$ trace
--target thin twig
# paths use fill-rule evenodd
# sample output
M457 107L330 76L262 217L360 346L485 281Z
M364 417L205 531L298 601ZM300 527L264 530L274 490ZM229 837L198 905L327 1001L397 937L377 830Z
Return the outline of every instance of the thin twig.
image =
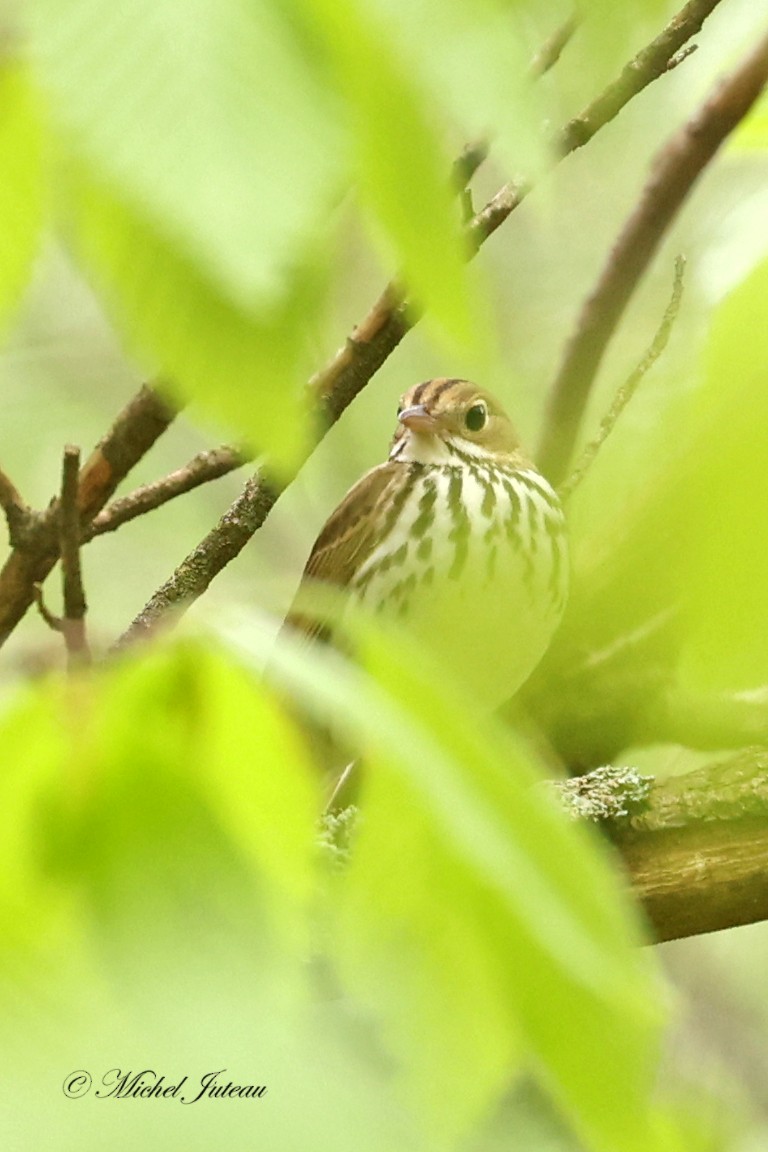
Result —
M168 612L178 615L207 589L214 578L233 560L265 520L280 493L259 472L249 479L242 493L221 520L179 566L161 588L157 590L118 642L120 646L153 630ZM339 351L310 380L308 390L322 416L318 441L375 374L419 318L398 285L391 282ZM701 26L720 0L691 0L673 19L663 32L629 64L615 83L577 118L582 125L577 131L572 120L561 132L560 156L581 146L620 111L639 91L663 74L670 59ZM530 184L506 184L472 220L468 230L474 251L502 224L530 190Z
M118 485L173 421L177 410L157 389L145 386L130 400L84 464L79 477L77 501L82 525L88 524L112 496ZM24 539L16 545L0 571L0 646L4 643L34 600L34 585L43 582L59 558L59 500L55 498L44 513L30 513L30 522L25 528Z
M610 84L576 116L566 123L552 140L555 162L584 146L599 131L614 119L628 103L646 87L665 73L671 60L677 55L691 37L700 31L705 21L721 0L690 0L654 40L637 54L622 70L618 77ZM531 186L525 182L512 182L504 185L476 216L471 229L473 242L478 247L509 217L530 191Z
M557 28L536 53L529 65L529 75L533 78L537 78L543 75L556 65L563 51L573 36L578 24L578 17L574 14Z
M641 360L624 383L620 386L608 411L602 420L597 434L586 446L571 474L558 491L562 501L566 501L583 480L600 448L612 431L621 414L632 398L640 382L665 350L675 321L678 314L682 297L686 259L680 254L675 261L674 279L671 297L661 322L652 341Z
M83 585L80 558L80 514L78 504L79 490L80 448L68 444L64 449L59 515L59 544L61 556L63 600L64 610L62 628L70 669L91 661L85 628L85 618L87 607Z
M466 187L488 156L489 148L488 142L484 140L479 140L464 146L461 153L453 163L451 177L453 186L460 192Z
M159 480L142 486L125 496L112 501L95 517L82 533L81 542L86 542L99 535L114 531L126 523L157 508L171 500L240 467L250 458L247 452L229 445L223 445L218 448L200 452L185 465Z
M543 471L554 484L562 482L580 427L588 397L606 348L631 297L663 237L697 180L730 134L748 112L768 81L768 34L728 77L722 80L694 116L679 130L657 155L650 178L610 254L596 286L584 304L566 349L552 389L538 460Z
M686 45L671 57L665 69L665 72L670 72L677 68L681 63L698 50L698 46L695 42Z
M61 617L54 615L47 607L44 600L44 594L42 585L36 582L33 586L33 600L37 607L39 614L48 627L57 632L63 632L64 628L64 623Z
M634 95L669 70L670 62L675 60L675 65L681 62L680 51L699 30L721 0L690 0L656 38L639 52L622 70L618 77L594 100L562 129L555 141L556 147L565 155L586 144L604 124L615 117Z

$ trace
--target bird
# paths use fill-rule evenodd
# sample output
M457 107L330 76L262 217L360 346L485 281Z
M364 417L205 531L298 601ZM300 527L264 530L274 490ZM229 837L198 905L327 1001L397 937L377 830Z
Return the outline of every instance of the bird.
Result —
M285 626L324 640L333 639L333 626L306 613L304 607L313 588L335 587L384 620L396 620L487 709L494 710L515 693L540 661L562 617L567 597L569 569L565 519L557 494L526 455L503 407L490 392L462 378L436 378L415 385L400 398L396 425L387 460L366 472L331 514L313 545Z

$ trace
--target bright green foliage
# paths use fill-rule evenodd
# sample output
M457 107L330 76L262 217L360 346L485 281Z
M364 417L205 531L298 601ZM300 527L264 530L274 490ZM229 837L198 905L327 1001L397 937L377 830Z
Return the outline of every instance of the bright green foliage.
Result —
M3 843L4 911L12 911L20 894L35 903L34 887L54 880L53 886L74 884L83 925L98 922L121 937L134 921L178 924L178 917L197 904L196 917L204 930L206 900L226 906L234 892L233 878L249 876L251 910L246 935L257 934L259 950L306 943L302 930L310 888L311 841L316 800L297 740L268 697L256 691L248 675L201 648L181 648L175 653L157 653L139 663L129 663L102 677L46 686L4 721L3 744L12 767L4 778L3 818L9 825ZM195 871L197 857L216 861L222 884ZM234 919L244 928L241 906Z
M65 175L74 176L68 216L76 240L99 279L132 348L150 370L157 368L280 459L294 458L304 439L298 388L307 373L306 344L317 310L315 256L319 226L339 188L346 146L329 99L279 14L270 4L223 3L136 0L106 9L87 0L50 5L43 0L32 6L32 32L41 82L51 99L51 117L62 133Z
M768 470L766 466L766 428L768 424L768 396L764 385L768 374L768 325L766 321L768 294L768 261L764 262L723 301L715 316L706 360L706 380L697 399L694 415L695 437L692 450L707 466L699 472L697 497L690 510L686 605L688 630L683 672L686 680L699 686L740 689L760 686L768 680L768 651L764 640L768 630L768 552L765 546L766 510L768 506Z
M348 873L338 880L339 918L335 945L343 986L366 1005L380 1024L383 1042L397 1059L405 1098L418 1107L427 1132L449 1145L492 1109L522 1061L531 1066L595 1148L618 1150L657 1147L649 1105L659 1022L651 974L607 861L555 812L519 746L503 738L459 698L436 669L427 667L404 640L377 638L370 653L379 688L333 658L315 661L285 645L276 660L276 673L314 711L335 723L366 756L369 772L362 818Z
M373 678L335 655L286 643L273 655L270 678L365 751L370 779L348 869L327 876L317 845L315 819L321 805L296 736L270 693L232 659L196 644L152 651L101 673L42 686L4 720L0 740L11 766L2 785L1 993L5 1003L3 1050L16 1053L4 1080L18 1086L15 1098L30 1143L37 1139L38 1112L29 1108L28 1084L85 1065L97 1079L112 1067L150 1067L195 1077L216 1066L272 1085L258 1130L273 1148L397 1148L441 1152L480 1132L523 1067L531 1071L591 1149L674 1149L675 1124L663 1138L651 1102L658 1027L658 983L605 854L556 811L523 749L464 706L440 673L411 653L405 675L402 638L371 637L365 644ZM106 1138L116 1117L88 1100L83 1147ZM170 1148L188 1138L188 1128L166 1110L161 1121ZM227 1113L227 1133L239 1134L245 1113ZM130 1135L139 1148L149 1120L145 1111ZM60 1125L63 1139L76 1121L69 1101ZM208 1114L195 1139L213 1138ZM301 1093L302 1110L285 1106Z
M376 19L363 0L302 0L330 62L331 76L344 102L356 148L357 171L361 192L376 222L392 244L407 283L457 345L473 342L473 327L464 275L459 213L449 179L449 158L436 137L427 105L415 74L406 68L392 38L388 20Z
M25 287L39 244L47 197L44 182L43 153L43 135L39 117L39 106L25 67L5 59L0 66L0 218L2 225L0 236L0 321L4 320Z
M235 662L199 645L182 645L78 680L43 684L3 718L0 735L6 767L0 786L0 1002L2 1006L0 1074L6 1087L0 1122L5 1147L102 1147L117 1140L124 1148L203 1148L258 1139L279 1152L301 1148L423 1152L412 1122L390 1103L379 1079L349 1044L339 1014L309 995L316 928L312 910L318 797L298 740L268 693ZM102 1076L118 1066L122 1071L153 1069L171 1083L187 1074L189 1098L206 1072L223 1068L226 1080L268 1085L264 1101L228 1099L186 1107L177 1100L98 1100ZM94 1084L86 1100L67 1100L60 1089L66 1073L79 1067L90 1071Z
M137 355L149 353L163 376L258 447L270 449L272 463L279 468L295 462L307 443L306 412L298 385L308 369L309 336L306 316L315 316L323 299L326 275L312 252L303 267L294 269L284 294L257 312L243 308L220 293L192 262L179 253L142 216L81 170L79 179L70 171L71 204L84 256L108 275L103 291L126 322L129 342Z
M414 675L420 658L401 641L396 651L379 640L372 655L373 666L402 711L397 752L373 754L362 826L342 898L341 954L352 984L381 1011L387 1038L403 1053L410 1090L441 1135L458 1135L510 1080L509 1045L543 1073L544 1083L597 1148L654 1148L648 1123L649 1090L659 1018L648 1000L652 974L640 952L636 927L624 909L611 868L553 808L529 764L525 749L502 737L429 667ZM472 1076L461 1076L461 1066L472 1068Z
M95 0L37 0L31 7L31 29L41 82L51 97L51 113L73 150L95 175L133 207L179 256L188 258L223 296L247 310L269 302L282 291L287 268L295 260L338 179L343 141L334 125L328 101L272 4L223 0L132 0L106 8Z
M265 650L239 630L240 657L201 643L151 649L75 679L38 684L0 719L0 1136L4 1147L267 1148L272 1152L490 1152L485 1125L497 1122L498 1148L543 1148L507 1097L531 1075L557 1121L595 1152L694 1152L706 1139L693 1124L685 1137L655 1082L665 991L603 839L565 822L540 780L536 754L471 705L400 636L359 635L366 671L329 651L281 645L265 678L245 670L242 649L263 668ZM32 0L26 6L35 86L15 63L0 70L0 320L19 297L38 243L53 168L63 236L96 285L131 354L283 464L307 447L301 387L342 333L317 335L336 272L333 229L355 195L388 264L454 352L482 347L484 314L468 288L458 203L449 183L450 161L464 142L488 134L493 184L542 170L550 131L585 102L661 22L662 0L592 3L558 74L530 87L526 62L571 5L473 0ZM766 682L765 460L768 267L762 266L717 311L701 395L691 366L673 401L649 378L570 506L575 573L572 603L532 711L568 763L593 762L604 742L611 754L650 732L678 678L695 687L752 687ZM97 1076L116 1064L195 1076L217 1066L270 1086L265 1104L211 1103L206 1112L157 1102L64 1101L58 1088L67 1070L85 1065ZM317 845L321 792L293 713L296 702L365 756L363 803L347 868L331 869ZM568 229L549 234L529 215L517 253L544 278L589 282L596 254L579 264L574 252L610 207L604 165L594 183L576 183ZM543 293L509 298L541 384L556 354L538 332ZM764 110L757 109L735 146L764 147ZM566 317L577 297L554 290L553 307ZM564 264L543 269L543 254L562 248Z
M470 6L463 0L371 0L369 4L387 24L389 34L397 43L398 56L409 63L410 72L430 95L432 103L460 126L465 141L490 138L494 156L501 158L515 177L531 177L540 172L548 157L547 137L540 127L547 114L545 88L529 75L530 62L541 43L533 6L500 0L477 0ZM550 9L541 18L541 27L552 31L558 16Z

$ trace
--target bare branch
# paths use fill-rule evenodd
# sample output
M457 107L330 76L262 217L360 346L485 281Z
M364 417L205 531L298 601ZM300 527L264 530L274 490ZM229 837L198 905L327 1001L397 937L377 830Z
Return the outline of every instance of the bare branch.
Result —
M558 490L561 500L566 501L584 478L600 448L612 431L621 414L632 398L640 382L665 350L673 326L678 313L682 297L685 257L677 256L675 263L675 271L672 294L659 327L651 343L640 362L618 390L608 411L602 420L596 437L588 443L567 481Z
M223 445L218 448L200 452L185 465L159 480L145 485L107 505L84 530L81 540L85 542L99 535L114 531L131 520L153 510L171 500L242 466L250 458L246 452L229 445Z
M280 492L257 473L221 520L153 596L120 641L120 645L153 629L167 612L180 612L206 590L214 578L238 553L265 520ZM418 319L418 311L406 300L401 286L391 282L340 350L309 382L308 391L322 414L318 441L360 392ZM720 0L690 0L658 37L625 68L617 81L562 130L558 139L558 158L582 145L621 110L642 89L663 74L672 56L697 32ZM468 232L472 251L476 251L521 202L530 189L530 184L506 184L470 222Z
M86 524L99 512L131 469L146 453L175 417L176 409L156 389L145 386L134 396L96 447L80 471L77 500L81 523ZM60 554L58 525L60 501L56 498L44 513L30 513L23 538L13 549L0 572L0 645L4 643L33 601L35 585L43 582L54 566Z
M144 385L119 414L112 426L96 447L83 466L79 481L78 504L83 520L87 522L95 516L112 496L120 483L174 420L179 408L166 394L155 387Z
M583 306L554 383L539 456L541 469L555 485L562 481L581 424L589 393L607 345L634 291L664 235L690 191L725 140L750 109L768 81L768 36L762 38L740 66L720 83L698 111L668 143L658 155L637 206L625 224L593 292Z
M622 70L618 77L593 101L562 129L555 141L557 150L564 155L582 147L607 123L615 118L627 103L648 85L682 61L681 51L691 38L700 31L705 21L721 0L689 0L655 39L638 53Z
M596 133L613 120L631 99L668 70L670 62L691 37L699 32L704 22L721 0L690 0L657 37L628 63L617 78L579 114L568 122L553 138L553 151L556 159L561 159L588 143ZM505 184L476 216L472 224L472 239L478 247L499 227L518 206L529 192L531 186L523 181Z
M61 557L64 613L61 629L64 637L70 669L89 661L90 656L85 629L86 601L83 586L80 559L80 515L78 506L79 492L80 449L69 444L64 450L59 515L59 545Z

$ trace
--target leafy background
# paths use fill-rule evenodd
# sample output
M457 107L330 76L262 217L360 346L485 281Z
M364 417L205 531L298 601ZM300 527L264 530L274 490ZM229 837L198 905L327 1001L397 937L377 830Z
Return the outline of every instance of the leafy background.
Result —
M476 205L511 176L544 168L541 122L559 124L582 107L675 11L668 3L585 4L585 22L555 70L532 88L519 80L530 58L566 11L541 3L181 0L130 0L111 7L85 0L35 0L3 10L10 33L2 63L0 304L7 328L1 359L2 465L35 507L56 491L62 443L93 444L147 373L167 372L194 404L135 471L136 483L162 475L208 444L243 435L285 471L308 438L301 386L359 320L394 269L401 270L428 314L321 445L254 541L189 615L186 640L73 683L38 673L61 660L57 642L30 613L4 653L0 987L5 1007L0 1125L7 1147L128 1146L206 1147L257 1140L270 1148L759 1148L766 1138L766 933L763 925L649 950L599 838L564 825L531 783L541 769L531 751L456 697L446 674L412 651L404 678L399 644L369 636L365 673L328 653L278 652L266 687L259 676L315 531L352 481L385 453L398 394L412 381L445 373L480 379L508 403L526 443L536 445L547 391L566 333L644 179L651 155L761 30L760 13L747 0L723 2L704 28L696 54L630 104L617 121L547 177L467 270L445 173L464 141L491 131L493 155L475 182ZM669 348L625 414L571 508L576 591L549 676L587 643L593 651L682 599L684 628L675 641L670 676L688 690L754 689L765 683L764 516L766 169L764 105L707 175L656 259L607 358L590 406L591 425L647 345L669 296L675 254L688 256L685 298ZM106 647L241 488L229 476L89 546L83 557L93 644ZM352 865L338 875L316 844L317 779L284 701L290 696L340 726L374 769ZM60 1087L68 1070L116 1067L198 1076L213 1067L269 1087L262 1102L66 1101ZM623 685L612 704L623 760L653 772L684 771L701 754L632 733Z

